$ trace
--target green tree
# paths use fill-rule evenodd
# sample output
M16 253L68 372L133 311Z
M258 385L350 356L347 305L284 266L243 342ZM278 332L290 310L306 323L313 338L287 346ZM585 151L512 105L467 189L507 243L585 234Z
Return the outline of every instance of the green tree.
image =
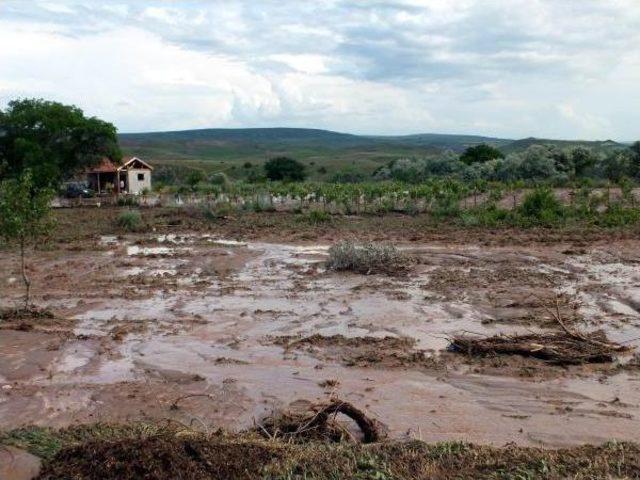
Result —
M25 289L24 308L28 309L30 305L30 299L31 281L27 274L26 261L26 252L28 247L35 244L42 236L48 233L52 225L50 213L50 202L54 192L50 189L35 187L31 170L25 170L19 177L5 180L0 183L0 236L9 243L17 242L19 248L21 267L21 274Z
M79 108L39 99L12 100L4 112L0 111L0 179L20 177L26 169L31 170L35 187L57 187L60 181L82 169L97 164L104 156L118 162L122 157L118 145L116 129L113 125L93 117L87 118Z
M300 181L304 180L306 176L305 165L294 159L287 157L276 157L270 159L264 164L265 174L269 180Z
M198 184L204 182L207 178L204 172L198 169L193 169L195 170L190 171L186 178L186 182L190 187L191 189L195 191Z
M633 163L632 152L625 150L619 150L611 153L602 159L599 166L602 175L606 178L614 182L617 182L626 175L628 175L632 169L632 161Z
M632 144L630 148L631 156L630 160L631 164L631 174L637 177L640 177L640 141L637 141Z
M479 145L467 148L461 156L459 160L469 165L476 163L483 163L493 159L504 158L504 154L499 149L483 143Z
M583 176L587 170L595 165L598 159L591 149L583 147L575 147L570 152L570 156L573 166L575 178L578 178Z

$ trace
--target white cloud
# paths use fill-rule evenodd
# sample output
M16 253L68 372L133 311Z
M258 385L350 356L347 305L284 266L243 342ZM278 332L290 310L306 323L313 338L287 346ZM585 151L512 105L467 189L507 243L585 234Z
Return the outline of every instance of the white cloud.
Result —
M0 9L0 44L12 47L0 49L0 105L17 96L38 96L73 103L118 125L121 131L226 126L304 126L373 133L409 133L429 130L514 136L576 137L629 139L636 137L637 113L631 106L640 103L637 85L640 80L640 3L636 0L561 2L548 0L402 0L377 2L326 0L316 2L228 0L111 0L49 0L32 3L19 0L3 0Z

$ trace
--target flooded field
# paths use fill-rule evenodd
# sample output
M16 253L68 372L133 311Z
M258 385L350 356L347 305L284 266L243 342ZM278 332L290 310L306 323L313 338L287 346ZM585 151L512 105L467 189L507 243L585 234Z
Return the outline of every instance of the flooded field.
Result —
M640 429L640 362L633 348L640 345L640 241L630 240L581 244L556 243L506 247L481 244L411 243L397 244L416 260L408 276L363 275L325 270L329 243L245 241L186 231L169 235L147 234L105 236L66 247L63 243L36 253L31 266L37 305L54 311L56 318L2 323L0 333L0 428L8 429L28 424L63 426L82 422L167 419L206 429L221 427L242 430L276 409L298 409L335 395L365 409L386 425L392 438L418 438L425 441L460 440L499 445L510 443L555 447L620 439L635 440ZM451 336L461 334L484 336L558 331L553 311L581 331L603 330L609 339L631 348L611 363L565 366L518 356L471 357L448 351ZM3 308L18 303L21 291L17 259L4 251L0 256L0 296Z

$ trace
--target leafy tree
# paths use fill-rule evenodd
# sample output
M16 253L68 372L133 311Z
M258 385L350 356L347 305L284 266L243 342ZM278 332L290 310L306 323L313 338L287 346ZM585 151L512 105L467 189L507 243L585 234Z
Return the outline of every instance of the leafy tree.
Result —
M582 177L588 169L592 168L596 163L598 159L597 155L594 154L592 150L584 147L575 147L569 153L572 163L575 177Z
M287 157L276 157L270 159L264 164L265 174L269 180L300 181L304 180L306 176L305 165L294 159Z
M614 182L620 181L620 179L629 174L632 169L632 165L633 159L632 152L624 150L614 152L606 156L600 163L599 167L601 175Z
M532 145L526 149L521 156L522 159L519 166L519 178L527 180L539 180L552 177L558 173L555 162L551 156L549 150L545 146L539 145Z
M50 216L50 202L53 195L53 190L45 188L36 188L31 171L27 169L19 177L5 180L0 183L0 235L8 242L17 242L19 247L21 266L21 273L25 288L24 308L28 309L30 305L30 297L31 281L27 274L26 263L26 251L28 246L36 243L41 236L48 233L52 224Z
M57 187L61 180L84 168L97 164L104 156L118 162L121 157L117 139L116 128L111 124L93 117L87 118L79 108L39 99L12 100L5 111L0 113L0 179L20 177L28 168L32 173L32 180L35 187Z
M631 156L630 160L631 164L632 175L637 176L635 177L640 177L640 141L637 141L632 144L630 148Z
M467 148L461 156L459 160L469 165L476 163L483 163L493 159L504 158L504 154L499 149L483 143L479 145Z

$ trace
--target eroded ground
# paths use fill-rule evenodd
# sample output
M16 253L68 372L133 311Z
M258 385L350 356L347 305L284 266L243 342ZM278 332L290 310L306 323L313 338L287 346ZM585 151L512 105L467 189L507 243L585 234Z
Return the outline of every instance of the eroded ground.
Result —
M552 314L557 304L563 319L574 328L605 331L609 339L631 347L640 346L640 242L633 240L500 246L475 243L407 243L403 246L417 261L409 276L395 277L331 272L324 269L328 243L242 241L186 230L167 235L155 233L97 237L54 246L36 253L31 267L36 303L55 312L55 319L5 321L0 327L0 429L31 424L61 426L85 422L172 418L184 424L242 429L275 409L299 408L334 395L361 406L387 425L391 437L434 441L454 439L501 445L507 442L554 447L618 439L635 440L640 429L640 365L632 350L615 363L566 367L519 357L470 358L446 351L451 336L462 333L486 335L558 331L558 326ZM17 304L21 292L17 259L6 251L0 252L0 299L5 308Z

